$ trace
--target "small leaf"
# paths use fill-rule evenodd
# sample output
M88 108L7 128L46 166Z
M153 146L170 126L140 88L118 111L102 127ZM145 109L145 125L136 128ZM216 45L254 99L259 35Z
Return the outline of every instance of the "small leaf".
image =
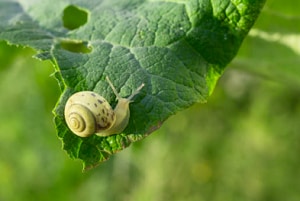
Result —
M0 1L0 39L7 40L11 43L32 47L40 51L39 58L45 59L50 58L54 63L57 71L54 75L58 80L63 92L54 112L56 125L59 138L63 141L63 147L72 158L78 158L83 161L85 169L92 167L105 160L111 155L125 148L135 141L142 139L158 128L170 116L198 102L206 102L223 70L236 54L241 43L256 19L265 1L261 0L230 0L142 1L118 0L86 1L46 0L42 2L27 1L13 2ZM106 137L93 136L86 138L81 138L73 134L66 125L64 118L64 106L69 96L78 91L88 90L97 92L107 99L112 105L116 104L114 95L104 77L109 76L122 97L128 97L142 82L146 85L130 105L131 118L127 127L123 133ZM81 21L74 25L70 25L72 18L67 18L69 9L73 12L82 12Z

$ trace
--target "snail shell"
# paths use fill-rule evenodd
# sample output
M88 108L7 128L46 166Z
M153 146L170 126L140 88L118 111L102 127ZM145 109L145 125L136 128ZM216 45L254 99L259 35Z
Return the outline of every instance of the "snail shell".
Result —
M93 134L100 136L107 136L120 133L126 128L129 121L130 115L129 105L132 101L133 97L140 92L140 90L145 86L142 84L127 98L123 98L119 95L111 82L108 77L106 77L107 81L118 99L118 103L113 111L108 101L100 95L90 91L84 91L73 94L68 100L65 107L65 116L66 122L71 131L75 134L81 137L87 137Z
M95 133L108 129L112 127L116 120L116 116L113 110L108 102L100 95L90 91L82 91L72 95L68 100L65 107L65 116L67 124L71 131L77 135L83 137L87 137Z

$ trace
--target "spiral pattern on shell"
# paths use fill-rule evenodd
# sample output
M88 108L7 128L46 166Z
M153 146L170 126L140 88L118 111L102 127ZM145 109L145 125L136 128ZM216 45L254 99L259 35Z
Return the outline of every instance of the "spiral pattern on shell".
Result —
M108 129L113 125L116 120L115 114L113 110L107 101L101 96L93 92L87 91L83 91L74 94L69 98L66 104L65 109L65 116L66 122L71 131L77 135L81 137L87 137L98 132Z

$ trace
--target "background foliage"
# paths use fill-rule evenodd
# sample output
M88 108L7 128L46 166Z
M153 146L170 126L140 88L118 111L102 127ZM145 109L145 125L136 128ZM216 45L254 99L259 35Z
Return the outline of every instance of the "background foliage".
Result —
M299 156L300 142L300 126L299 67L300 27L297 2L289 1L269 0L253 30L244 42L239 54L227 69L207 104L203 105L199 104L170 118L160 129L144 140L136 143L91 171L81 174L81 163L72 161L60 150L61 144L55 134L51 111L59 95L59 90L55 79L49 76L53 72L53 68L49 62L41 62L29 57L35 53L31 50L11 47L2 42L0 49L0 88L2 93L0 101L0 200L65 200L158 200L219 201L228 200L295 201L300 199L300 160Z

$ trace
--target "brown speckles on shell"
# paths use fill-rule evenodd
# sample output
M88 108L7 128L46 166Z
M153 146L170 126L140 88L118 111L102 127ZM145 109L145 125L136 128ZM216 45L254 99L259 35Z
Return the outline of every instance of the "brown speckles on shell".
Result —
M101 117L102 122L105 124L107 123L107 117Z
M110 127L111 125L111 124L109 121L106 126L102 127L104 126L101 126L98 122L97 127L97 128L100 132L100 130L105 130L105 129Z
M113 111L106 111L108 112L104 115L108 118L106 119L110 119L108 120L112 122L113 120L114 122L115 115Z
M115 116L113 115L115 114L111 114L110 116L112 122L113 121Z
M99 99L97 99L98 103L101 104L104 102L103 100Z

